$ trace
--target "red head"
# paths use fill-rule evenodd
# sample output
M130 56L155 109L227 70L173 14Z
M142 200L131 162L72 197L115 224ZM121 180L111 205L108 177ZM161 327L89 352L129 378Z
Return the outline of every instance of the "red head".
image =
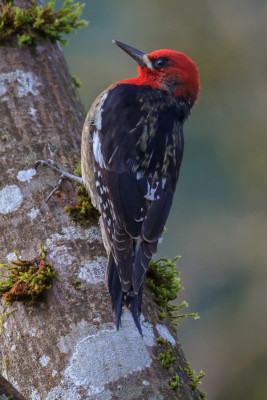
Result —
M191 107L194 105L198 96L200 88L200 83L198 70L194 62L184 54L173 50L160 50L154 51L149 54L142 53L142 52L120 42L115 41L113 42L125 51L138 62L138 75L136 78L124 80L120 83L130 83L138 85L149 85L156 89L166 91L174 97L181 97L185 99Z

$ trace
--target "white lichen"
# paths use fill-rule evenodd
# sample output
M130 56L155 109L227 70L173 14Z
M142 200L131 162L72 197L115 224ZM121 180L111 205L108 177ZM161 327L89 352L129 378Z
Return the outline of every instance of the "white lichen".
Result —
M151 383L145 380L143 380L142 383L144 386L149 386L150 384Z
M0 214L8 214L8 213L16 211L20 206L23 200L23 197L20 188L16 185L7 185L1 190L0 191Z
M122 326L118 332L113 325L104 324L100 331L85 321L81 322L77 325L71 327L71 334L60 338L60 352L72 352L67 368L62 373L63 378L58 386L52 390L46 398L48 400L53 399L60 395L64 400L81 399L77 394L78 391L85 390L88 396L84 399L109 399L109 396L103 397L106 393L105 385L128 375L146 368L150 366L152 359L147 346L155 345L155 338L152 330L142 325L144 338L141 337L135 325L131 314L129 310L125 309L122 316ZM86 331L90 332L93 328L96 333L90 333L86 335ZM77 388L77 393L70 392L76 388Z
M176 345L176 342L172 335L170 333L166 326L159 324L158 325L157 323L156 328L160 336L164 339L172 344L173 346Z
M27 214L31 219L35 219L40 212L40 210L35 208L32 208Z
M41 399L40 395L36 389L33 389L32 393L31 394L31 400L41 400Z
M59 245L61 246L50 247L50 251L49 255L53 263L58 264L70 265L75 261L75 257L71 254L71 248L66 246L67 245Z
M9 262L13 260L17 260L17 256L16 255L14 252L12 252L7 255L7 259Z
M56 233L51 235L46 241L46 245L50 248L50 247L55 245L55 243L60 242L65 240L67 241L71 240L71 241L79 239L81 240L85 240L91 243L96 240L100 242L101 242L101 237L100 232L98 227L93 226L87 229L85 229L79 226L67 226L62 228L62 233Z
M49 364L50 359L51 358L45 355L43 355L39 360L40 364L44 367L47 366L48 362Z
M30 107L29 112L28 112L31 116L35 118L37 110L33 107Z
M8 101L10 94L11 93L18 98L22 98L27 96L31 94L35 96L40 94L38 89L41 85L36 76L31 72L25 72L21 70L17 70L13 72L3 73L0 74L0 101Z
M32 177L36 174L36 170L34 169L30 169L26 170L22 170L18 172L17 177L18 180L23 182L28 181L30 181Z
M82 268L80 270L78 277L79 279L87 281L87 282L96 284L102 281L105 282L105 273L107 261L107 259L103 257L97 257L97 261L84 261L80 264L82 264Z

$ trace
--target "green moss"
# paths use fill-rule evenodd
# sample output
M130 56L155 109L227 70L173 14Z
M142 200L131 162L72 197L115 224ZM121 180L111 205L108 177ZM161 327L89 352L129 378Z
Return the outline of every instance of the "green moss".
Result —
M157 339L157 342L159 346L163 345L167 343L165 339L163 339L160 335Z
M73 83L76 88L80 88L82 87L82 83L80 79L74 75L72 75L72 77Z
M196 313L180 314L180 309L189 305L184 301L179 305L172 304L171 301L175 300L179 291L183 288L181 284L180 274L177 270L176 261L180 259L180 255L171 260L166 258L162 258L157 261L151 260L151 262L147 274L146 286L152 291L153 297L160 311L159 316L160 319L165 319L168 313L173 320L180 318L191 316L195 318L199 318ZM178 324L174 320L174 325Z
M40 40L48 37L53 42L60 41L62 45L67 43L63 38L63 34L73 33L78 28L87 25L87 22L83 20L79 20L84 4L73 3L74 0L65 0L60 10L54 12L55 0L49 0L47 4L43 7L36 6L36 1L33 0L31 5L28 8L22 9L16 6L13 6L11 1L6 1L4 6L0 6L0 44L3 45L9 40L11 36L16 36L19 46L28 45L36 45Z
M14 301L21 300L32 301L36 300L38 296L46 290L51 288L54 277L57 278L56 272L52 264L47 263L45 260L45 252L43 246L39 245L41 249L41 256L37 256L31 261L20 259L16 251L17 261L11 260L10 265L4 264L0 264L0 268L4 268L7 272L5 275L0 273L0 277L7 278L4 280L0 280L0 295L4 300L8 304Z
M3 326L4 322L4 316L2 315L0 315L0 337L4 331L4 324Z
M9 396L8 399L9 400L15 400L15 398L13 394Z
M77 290L80 290L84 288L84 286L80 285L80 279L75 279L77 280L73 280L71 283L73 287Z
M7 140L7 136L6 135L2 135L1 138L2 141L6 141Z
M173 350L169 342L167 348L164 353L160 353L160 355L158 358L158 360L161 360L161 365L167 369L169 369L175 361L176 359L173 355Z
M190 387L191 385L192 390L197 391L198 389L199 393L199 399L203 400L207 400L206 393L203 391L199 390L198 386L202 384L201 380L205 375L205 373L201 370L198 376L196 373L194 370L193 371L188 361L185 364L184 370L187 374L191 382Z
M159 313L159 318L162 320L166 319L167 315L167 313L166 312L163 312Z
M192 316L195 318L199 318L197 314L193 313L184 314L180 314L180 309L189 305L184 301L179 305L173 305L171 302L176 298L179 291L183 289L177 268L176 261L181 257L176 257L172 260L165 258L163 258L157 261L151 261L147 274L147 279L146 284L151 291L159 310L159 318L164 319L168 313L174 326L178 323L174 321L182 317ZM170 375L174 373L173 365L176 361L171 344L160 336L156 340L159 346L164 346L165 350L157 359L161 361L161 365L169 370ZM186 361L185 367L183 369L181 365L178 366L180 371L184 370L187 374L191 382L190 385L193 391L197 391L199 400L206 400L206 394L198 389L198 385L201 385L201 380L205 375L202 370L198 376L197 376ZM170 378L169 382L169 386L171 390L178 389L181 385L179 382L179 376L175 375ZM178 394L178 398L180 398L180 394Z
M92 205L90 197L84 185L78 183L78 194L77 201L74 205L65 207L65 211L67 212L68 216L72 218L76 222L82 225L86 225L90 223L99 219L100 214L98 210ZM78 164L74 172L76 176L80 177L82 176L81 169L81 165L75 156L74 161Z
M176 375L174 376L173 377L169 379L169 388L173 390L177 389L177 388L182 385L179 382L179 377L180 376Z
M8 379L8 358L6 355L3 359L4 370L6 377L7 381Z

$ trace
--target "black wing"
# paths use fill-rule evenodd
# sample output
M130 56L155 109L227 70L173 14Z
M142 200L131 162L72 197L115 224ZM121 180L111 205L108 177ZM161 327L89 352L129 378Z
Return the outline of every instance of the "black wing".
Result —
M125 84L121 84L111 88L105 95L91 122L90 134L93 141L93 148L95 161L96 185L100 198L100 205L105 229L110 245L110 250L116 262L123 290L127 292L133 288L134 292L138 293L152 255L156 251L158 239L161 235L169 213L178 176L183 153L183 136L182 129L183 115L177 102L165 93L146 86L140 86Z

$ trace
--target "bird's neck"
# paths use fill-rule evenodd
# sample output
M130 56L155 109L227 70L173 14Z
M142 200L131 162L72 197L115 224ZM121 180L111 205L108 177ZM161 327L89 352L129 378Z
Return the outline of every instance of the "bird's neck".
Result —
M137 77L123 80L115 83L115 85L120 84L127 84L139 86L149 86L155 89L160 89L160 84L155 78L152 74L151 75L147 75L143 76L144 75L138 75Z

